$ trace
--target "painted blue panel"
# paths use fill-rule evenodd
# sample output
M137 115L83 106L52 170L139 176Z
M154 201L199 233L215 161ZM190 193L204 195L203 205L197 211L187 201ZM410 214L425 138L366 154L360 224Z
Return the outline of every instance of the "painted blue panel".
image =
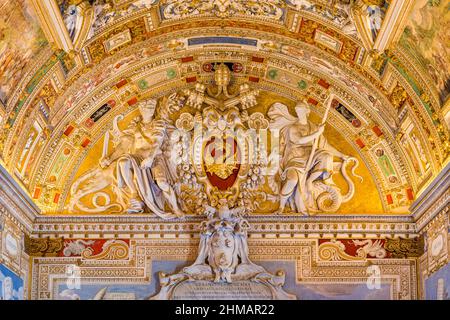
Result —
M382 284L380 289L369 289L364 283L314 284L296 283L295 278L295 261L275 262L263 261L257 263L266 268L267 271L274 273L278 270L283 269L286 273L286 281L283 288L286 292L294 294L301 300L376 300L378 299L387 300L391 299L390 292L391 288L390 285ZM179 271L190 263L183 261L153 261L152 266L152 282L147 284L115 284L107 283L85 284L81 283L81 289L69 289L64 283L58 287L59 299L80 299L84 300L93 299L100 290L105 289L108 295L112 296L115 294L130 294L129 298L136 299L146 299L156 294L159 290L160 286L158 276L159 271L171 274Z
M136 300L146 299L158 293L160 287L158 274L160 271L171 274L181 271L186 265L190 265L185 261L153 261L152 263L151 274L152 282L147 284L113 284L109 283L99 284L84 284L82 280L81 281L80 289L69 289L66 284L60 284L58 290L59 296L55 299L68 300L92 300L100 290L107 288L106 292L109 294L122 293L130 293L134 294Z
M443 267L426 279L425 280L425 298L428 300L450 300L450 263L449 263Z
M391 286L387 284L381 284L380 289L369 289L365 283L358 283L318 284L296 283L296 279L295 262L289 261L283 262L279 261L275 262L259 261L258 264L264 267L268 271L274 274L279 270L284 270L286 274L286 280L283 288L286 292L294 294L298 297L299 300L391 300Z
M223 43L236 44L253 46L257 46L257 40L245 38L231 37L217 37L213 36L211 37L204 37L192 38L188 39L188 45L199 45L208 44Z
M17 275L5 266L0 263L0 300L23 300L23 280Z

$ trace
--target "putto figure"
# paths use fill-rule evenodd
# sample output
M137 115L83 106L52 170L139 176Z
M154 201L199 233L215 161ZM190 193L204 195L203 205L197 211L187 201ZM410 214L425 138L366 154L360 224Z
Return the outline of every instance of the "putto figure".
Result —
M166 120L154 118L157 101L152 99L139 104L140 117L135 118L124 131L120 131L117 124L118 118L114 119L114 130L113 130L115 145L113 152L103 156L100 160L100 166L105 169L115 162L116 168L116 181L122 203L128 203L128 213L139 213L144 212L146 206L152 212L163 218L168 218L174 214L165 211L165 202L167 202L176 216L180 217L184 215L179 207L173 186L176 180L176 166L170 163L171 158L168 154L170 149L169 138L171 127Z
M281 180L280 203L277 213L282 214L288 202L292 210L299 213L308 214L321 211L336 211L342 203L350 200L354 193L354 185L345 172L345 163L355 161L354 171L359 161L355 158L351 158L337 150L329 144L323 135L324 129L324 124L317 126L308 120L310 109L306 103L299 103L295 108L297 117L291 116L286 105L277 102L268 110L268 116L271 120L270 127L274 132L278 131L280 136L279 150L280 154L279 169ZM340 190L332 180L333 174L340 169L349 187L347 195L341 195ZM328 111L333 100L329 97L326 102ZM342 163L333 161L335 157L341 159Z

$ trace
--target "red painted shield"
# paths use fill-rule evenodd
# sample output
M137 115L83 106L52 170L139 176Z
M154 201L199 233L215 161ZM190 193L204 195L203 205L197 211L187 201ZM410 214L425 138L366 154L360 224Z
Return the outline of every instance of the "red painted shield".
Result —
M212 185L223 191L228 189L233 186L237 178L240 167L239 158L240 160L240 154L238 145L236 141L233 137L229 137L221 139L213 137L206 144L204 149L203 164L208 179Z

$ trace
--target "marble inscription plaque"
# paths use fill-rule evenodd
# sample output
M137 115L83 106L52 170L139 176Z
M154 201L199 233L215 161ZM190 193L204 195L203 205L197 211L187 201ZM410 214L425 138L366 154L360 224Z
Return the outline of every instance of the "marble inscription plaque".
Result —
M175 300L269 300L273 299L271 291L268 287L260 283L249 281L238 281L231 283L217 283L209 281L184 281L175 287L173 292L172 299Z

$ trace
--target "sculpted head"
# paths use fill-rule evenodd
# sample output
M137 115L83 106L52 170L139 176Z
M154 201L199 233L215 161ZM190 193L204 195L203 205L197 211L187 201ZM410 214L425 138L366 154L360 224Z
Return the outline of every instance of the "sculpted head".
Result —
M310 113L310 109L308 105L304 102L301 102L296 105L295 109L298 119L303 122L307 121Z
M143 123L147 123L151 121L153 119L155 112L157 103L157 99L152 99L141 102L138 107L142 117L143 121Z

